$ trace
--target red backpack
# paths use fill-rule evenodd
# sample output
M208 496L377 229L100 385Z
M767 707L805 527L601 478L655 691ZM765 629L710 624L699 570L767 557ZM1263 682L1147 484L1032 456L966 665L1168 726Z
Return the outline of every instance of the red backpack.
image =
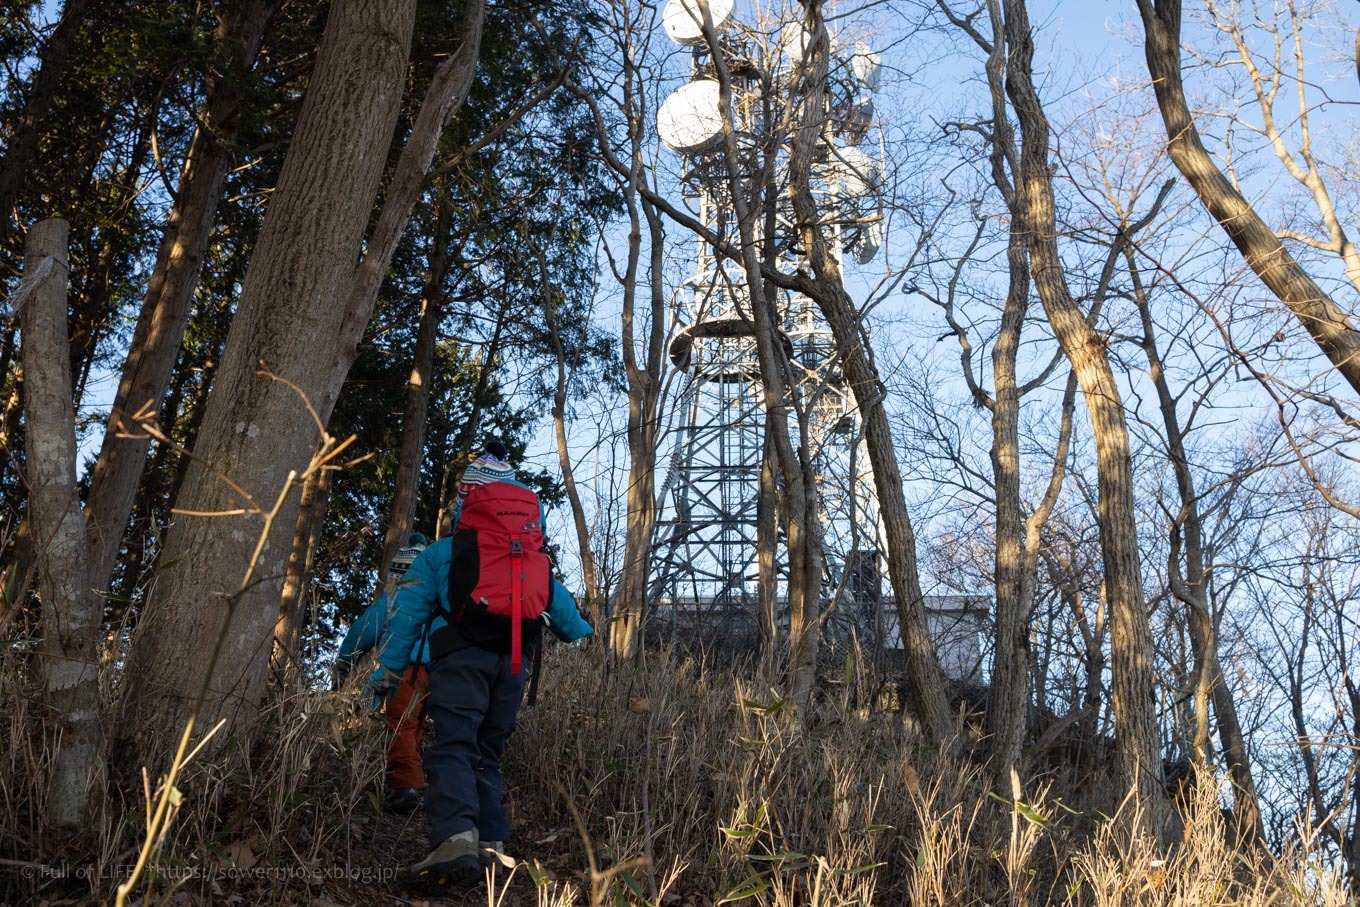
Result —
M541 616L547 607L551 590L549 561L544 551L539 498L532 490L511 482L492 482L473 488L464 499L453 541L449 576L450 632L440 639L444 628L431 635L431 656L436 657L464 642L511 656L512 673L520 673L523 648L538 645L542 627Z

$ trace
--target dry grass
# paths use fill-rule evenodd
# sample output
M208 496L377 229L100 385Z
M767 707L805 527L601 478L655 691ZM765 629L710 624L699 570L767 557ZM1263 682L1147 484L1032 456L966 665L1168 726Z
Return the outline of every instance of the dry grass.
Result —
M597 652L558 647L549 655L538 706L524 711L505 764L519 865L456 903L546 907L604 904L669 905L751 904L772 907L904 904L950 907L1005 904L1138 905L1339 905L1349 903L1343 883L1305 847L1270 859L1230 847L1214 790L1204 790L1186 810L1183 842L1168 850L1120 837L1118 821L1102 821L1092 808L1107 793L1065 789L1058 774L1040 784L1018 777L1005 793L992 791L965 744L954 757L934 752L895 714L859 712L834 692L822 698L806 728L796 724L777 694L704 664L671 654L653 654L646 672L605 672ZM136 895L139 903L237 903L405 904L390 873L424 853L423 821L382 815L374 796L382 774L382 725L351 690L298 693L275 702L245 756L237 743L214 757L196 759L181 779L182 805ZM40 796L45 767L38 716L18 693L20 670L2 671L0 815L0 903L109 901L119 872L142 842L145 808L137 798L102 821L94 851L56 857L58 843L43 826Z

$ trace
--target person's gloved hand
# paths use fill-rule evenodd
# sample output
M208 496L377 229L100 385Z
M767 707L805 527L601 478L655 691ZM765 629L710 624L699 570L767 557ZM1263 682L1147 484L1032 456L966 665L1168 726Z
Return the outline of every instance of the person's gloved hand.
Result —
M377 709L382 707L395 691L402 678L402 673L380 665L370 679L368 687L373 697L373 707Z
M349 675L353 666L352 664L344 660L338 659L331 665L331 672L332 690L337 691L342 687Z

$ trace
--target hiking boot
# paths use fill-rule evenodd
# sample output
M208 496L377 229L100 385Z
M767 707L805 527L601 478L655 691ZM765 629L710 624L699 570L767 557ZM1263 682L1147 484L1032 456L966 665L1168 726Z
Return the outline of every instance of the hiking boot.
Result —
M389 788L385 797L383 805L386 811L405 813L413 811L420 804L421 792L416 788Z
M478 852L477 834L475 830L469 830L450 837L443 841L422 860L412 866L403 874L402 881L409 886L430 893L437 894L452 884L480 878L482 872Z
M499 866L509 868L514 868L515 860L505 854L503 841L481 841L479 845L479 852L480 862L483 867Z

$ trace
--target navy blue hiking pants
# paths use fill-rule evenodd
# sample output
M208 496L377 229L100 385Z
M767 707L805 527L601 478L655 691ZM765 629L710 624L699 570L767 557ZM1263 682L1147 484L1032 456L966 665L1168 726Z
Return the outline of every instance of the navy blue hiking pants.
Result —
M510 674L510 656L495 654L474 645L448 653L429 664L428 712L434 723L436 742L423 753L427 783L424 802L434 847L450 836L476 828L482 841L507 841L510 828L502 801L503 786L500 760L515 725L527 678L528 658L520 675Z

